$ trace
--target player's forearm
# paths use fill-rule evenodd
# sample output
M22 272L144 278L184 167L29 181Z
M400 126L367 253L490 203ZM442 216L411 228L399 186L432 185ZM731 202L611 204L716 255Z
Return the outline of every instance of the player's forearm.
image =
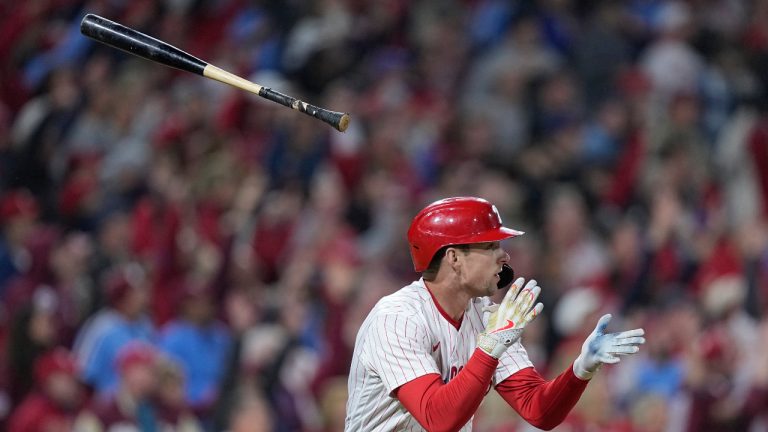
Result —
M560 424L575 405L581 396L588 382L576 377L571 366L567 370L551 381L546 380L533 368L522 369L505 380L496 387L497 392L528 422L539 429L549 430Z
M474 353L460 373L447 384L443 383L439 375L435 374L426 375L403 385L397 391L396 395L403 405L427 431L456 431L466 424L474 414L485 396L497 365L499 361L477 348Z

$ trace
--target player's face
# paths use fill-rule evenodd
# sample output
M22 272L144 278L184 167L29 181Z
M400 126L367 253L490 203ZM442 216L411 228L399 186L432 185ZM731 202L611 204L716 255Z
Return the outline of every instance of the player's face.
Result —
M496 292L498 283L500 279L498 274L501 270L503 264L508 262L510 257L505 250L501 248L500 242L479 243L470 245L467 250L459 253L462 257L462 270L460 276L460 283L475 297L489 296Z

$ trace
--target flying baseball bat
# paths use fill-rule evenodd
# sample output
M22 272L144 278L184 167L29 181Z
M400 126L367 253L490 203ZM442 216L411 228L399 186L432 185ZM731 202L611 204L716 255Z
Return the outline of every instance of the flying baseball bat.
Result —
M117 23L93 14L87 14L81 22L81 33L104 44L120 49L134 55L168 66L203 76L256 94L264 98L307 114L329 124L343 133L347 129L350 119L347 113L336 112L315 106L247 80L197 58L169 44Z

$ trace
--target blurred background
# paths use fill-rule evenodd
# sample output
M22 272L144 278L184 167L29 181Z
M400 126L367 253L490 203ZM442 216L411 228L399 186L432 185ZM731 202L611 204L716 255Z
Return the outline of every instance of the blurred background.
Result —
M427 203L446 196L475 195L495 202L506 225L528 233L504 244L519 275L540 281L545 313L524 335L524 344L540 372L552 378L570 365L601 313L614 313L613 329L645 327L648 341L640 354L601 371L559 431L767 431L768 420L768 0L549 0L527 1L479 0L222 0L29 0L0 3L0 427L10 431L149 430L158 423L177 431L343 431L349 365L356 331L376 300L419 277L412 270L405 235L412 216ZM216 82L134 58L81 37L78 24L85 13L95 13L160 38L225 69L329 109L352 113L352 124L343 135L316 120ZM479 432L532 430L491 391L474 420Z

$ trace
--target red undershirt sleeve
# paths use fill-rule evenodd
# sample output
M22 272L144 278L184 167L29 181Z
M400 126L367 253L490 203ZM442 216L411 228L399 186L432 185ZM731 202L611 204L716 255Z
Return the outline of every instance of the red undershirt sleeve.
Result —
M406 383L395 390L394 394L403 405L427 431L456 431L466 424L474 414L488 391L498 361L481 350L477 348L464 368L448 383L444 384L439 374L430 374L422 376Z
M530 424L540 429L550 430L560 424L578 401L589 381L582 380L575 376L572 366L551 381L546 380L532 367L520 370L496 386L497 391L518 414Z

